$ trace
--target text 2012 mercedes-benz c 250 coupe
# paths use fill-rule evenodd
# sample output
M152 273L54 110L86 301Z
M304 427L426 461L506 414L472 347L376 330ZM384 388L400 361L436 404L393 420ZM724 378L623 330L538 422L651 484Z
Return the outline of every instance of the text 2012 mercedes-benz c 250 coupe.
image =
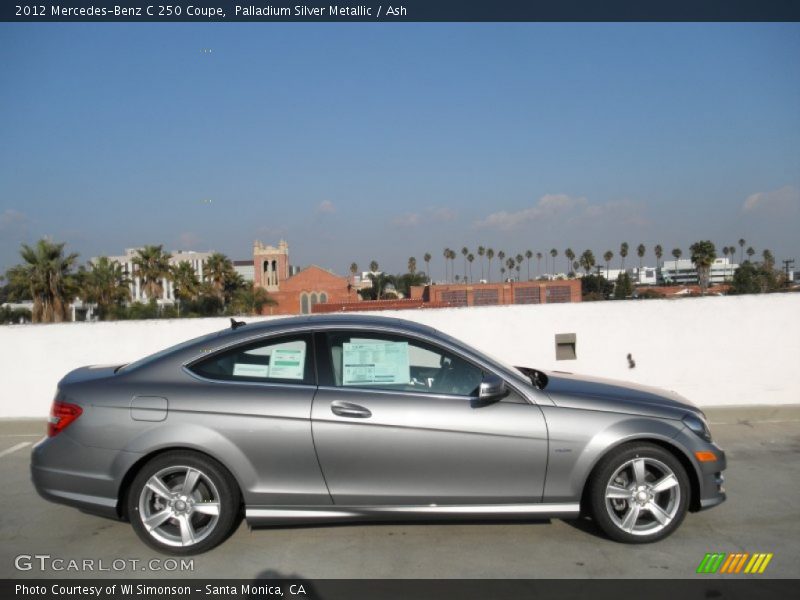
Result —
M355 315L321 315L248 324L233 322L231 329L197 338L125 366L85 367L68 373L58 385L46 438L34 447L31 466L34 485L42 497L103 515L129 520L140 537L156 549L177 554L202 553L224 540L244 516L250 525L367 521L570 518L587 513L610 538L623 542L654 542L674 532L687 513L722 503L725 453L713 443L703 412L675 393L610 381L505 365L435 329L403 320Z

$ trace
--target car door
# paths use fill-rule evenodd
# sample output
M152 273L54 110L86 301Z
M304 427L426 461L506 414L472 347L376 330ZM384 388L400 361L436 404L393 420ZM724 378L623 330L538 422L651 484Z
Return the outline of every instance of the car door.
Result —
M329 332L318 337L318 361L320 384L312 405L312 431L319 461L335 505L460 505L530 503L541 502L547 458L547 431L541 410L513 390L501 401L481 406L475 400L484 369L455 352L424 339L402 334L381 334L353 330Z
M216 456L236 472L248 507L270 505L303 505L330 504L331 500L318 463L311 434L311 405L316 389L312 336L304 333L271 336L235 345L188 365L187 370L196 379L182 394L170 395L170 411L179 412L188 434L195 435L193 442L207 444L209 453ZM213 432L213 436L199 437L201 432Z

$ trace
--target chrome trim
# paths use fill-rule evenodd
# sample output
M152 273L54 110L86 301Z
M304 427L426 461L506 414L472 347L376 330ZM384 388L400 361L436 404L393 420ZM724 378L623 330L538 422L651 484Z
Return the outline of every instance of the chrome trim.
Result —
M479 517L576 516L580 513L580 503L545 503L541 504L464 505L424 505L402 506L294 506L254 507L246 508L246 518L279 523L332 521L381 519L382 520L453 516L464 517Z

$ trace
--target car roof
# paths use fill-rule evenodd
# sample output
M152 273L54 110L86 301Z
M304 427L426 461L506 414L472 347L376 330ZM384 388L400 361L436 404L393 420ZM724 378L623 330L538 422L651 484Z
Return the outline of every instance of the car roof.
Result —
M280 318L246 324L235 331L244 334L248 337L254 333L264 331L283 329L318 327L320 328L350 326L361 328L366 327L383 327L398 328L425 333L441 333L432 327L416 322L400 318L352 313L339 313L335 314L306 315L302 316Z

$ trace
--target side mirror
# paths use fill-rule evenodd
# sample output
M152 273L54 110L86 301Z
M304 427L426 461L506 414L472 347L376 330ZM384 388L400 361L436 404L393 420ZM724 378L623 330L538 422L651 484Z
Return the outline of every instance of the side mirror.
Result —
M499 401L503 398L508 395L509 391L504 380L496 375L492 374L485 374L478 390L478 396L473 406L485 406Z

